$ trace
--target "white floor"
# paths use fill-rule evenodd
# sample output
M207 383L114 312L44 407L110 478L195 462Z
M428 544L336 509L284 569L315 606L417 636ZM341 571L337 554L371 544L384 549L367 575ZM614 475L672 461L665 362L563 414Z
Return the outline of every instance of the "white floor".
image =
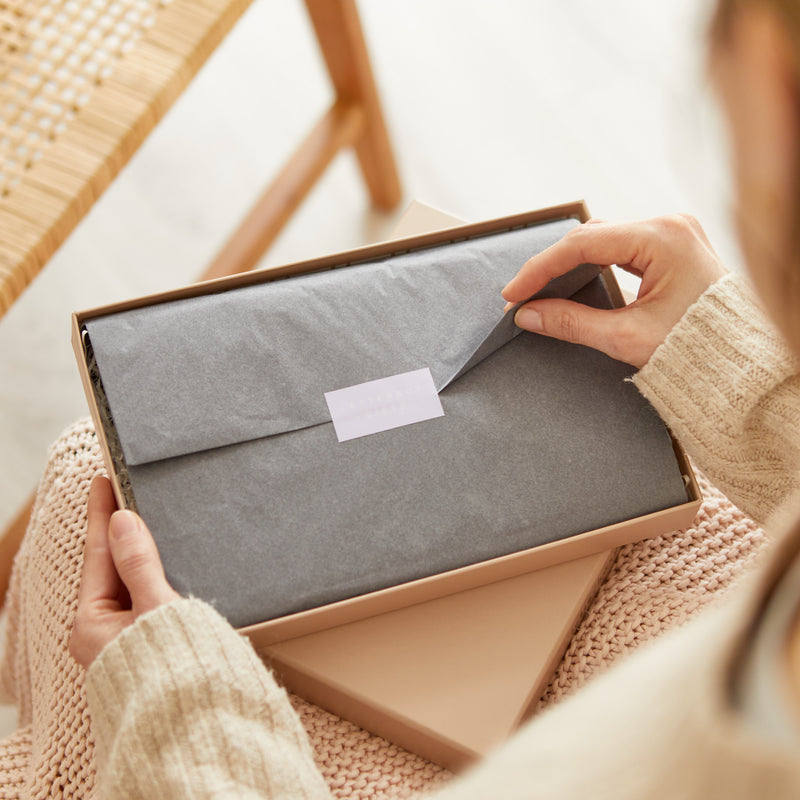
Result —
M416 198L470 221L585 197L594 215L615 220L683 210L696 213L731 266L736 266L736 248L727 221L724 143L709 104L703 69L703 28L708 0L604 0L363 0L359 4L408 200ZM199 273L241 214L329 101L330 91L299 0L258 0L138 155L0 325L0 524L10 519L34 487L49 444L66 424L87 412L69 344L69 316L71 311L186 283ZM395 218L371 213L352 157L342 155L265 260L265 264L287 262L384 238Z

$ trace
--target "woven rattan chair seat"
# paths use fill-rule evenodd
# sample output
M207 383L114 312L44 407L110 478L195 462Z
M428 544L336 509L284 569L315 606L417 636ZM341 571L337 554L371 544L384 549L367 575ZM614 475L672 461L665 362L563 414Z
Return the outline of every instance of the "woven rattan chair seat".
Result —
M0 317L9 308L124 165L249 4L249 0L0 0Z

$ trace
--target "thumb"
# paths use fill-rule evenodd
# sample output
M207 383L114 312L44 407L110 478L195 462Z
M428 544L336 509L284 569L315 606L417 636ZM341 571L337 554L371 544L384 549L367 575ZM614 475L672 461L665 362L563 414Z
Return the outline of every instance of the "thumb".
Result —
M127 589L131 599L132 609L137 615L169 602L178 597L167 581L156 545L147 527L138 515L128 510L120 510L112 515L109 525L109 548L118 574Z
M565 341L588 346L601 351L614 358L641 368L646 359L637 364L640 359L635 344L626 332L630 329L622 315L630 311L625 309L614 310L598 309L568 300L546 299L524 304L515 314L515 324L523 329Z

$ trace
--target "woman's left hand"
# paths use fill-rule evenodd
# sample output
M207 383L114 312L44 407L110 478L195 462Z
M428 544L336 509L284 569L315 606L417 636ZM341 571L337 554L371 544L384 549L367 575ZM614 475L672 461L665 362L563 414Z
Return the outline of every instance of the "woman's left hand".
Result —
M69 644L71 656L87 669L103 648L141 615L180 597L167 582L155 542L141 518L132 511L117 509L110 482L107 478L98 476L91 483L88 504L88 527L84 553L84 562L76 616Z

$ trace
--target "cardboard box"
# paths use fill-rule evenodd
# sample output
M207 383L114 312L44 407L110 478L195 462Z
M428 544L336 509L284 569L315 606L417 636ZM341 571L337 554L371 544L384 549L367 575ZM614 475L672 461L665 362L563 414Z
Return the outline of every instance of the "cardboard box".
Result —
M407 581L246 626L241 628L259 648L412 606L485 585L513 579L535 570L598 553L623 544L690 525L699 506L700 494L689 464L679 447L674 445L677 467L686 482L685 500L663 509L548 543ZM589 216L583 203L575 203L474 225L469 225L359 249L280 268L255 272L187 287L179 290L75 314L73 318L73 342L84 387L119 502L128 506L131 497L123 482L124 470L112 456L112 450L119 451L111 415L96 392L97 375L87 359L86 324L131 310L152 307L168 308L163 304L194 298L206 297L297 276L371 263L407 253L425 255L432 248L451 243L473 242L490 235L521 230L545 221L574 219L584 220ZM606 271L604 278L606 287L615 305L622 305L622 300L613 277Z

